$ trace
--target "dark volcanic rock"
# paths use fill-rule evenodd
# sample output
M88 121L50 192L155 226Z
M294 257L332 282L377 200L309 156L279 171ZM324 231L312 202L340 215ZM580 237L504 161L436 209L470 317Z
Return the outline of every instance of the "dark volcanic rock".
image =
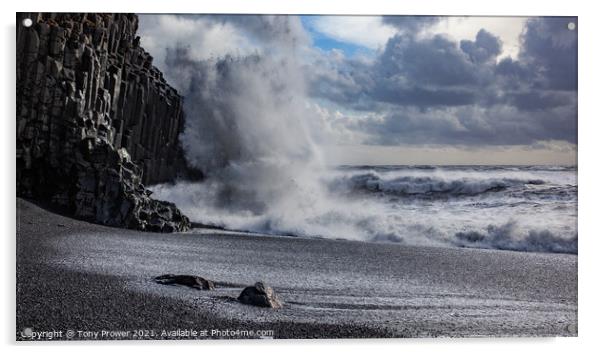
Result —
M137 36L138 18L132 14L17 13L17 22L17 195L49 202L81 218L108 225L160 232L184 231L190 227L189 221L173 204L152 199L144 184L164 182L175 179L179 171L187 171L178 137L183 125L182 99L175 90L167 84L161 72L152 65L152 57L141 47ZM31 18L34 24L28 28L21 25L23 18Z
M257 282L254 286L250 286L245 288L241 293L237 299L242 303L261 307L280 308L284 305L276 295L272 288L268 286L262 282Z
M154 278L155 282L165 285L182 285L190 287L201 290L214 290L216 285L210 280L205 279L201 277L190 275L182 275L166 274Z

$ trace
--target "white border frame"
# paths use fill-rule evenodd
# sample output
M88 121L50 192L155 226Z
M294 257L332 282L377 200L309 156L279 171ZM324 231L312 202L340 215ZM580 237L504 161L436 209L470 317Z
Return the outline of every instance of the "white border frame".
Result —
M463 0L432 0L414 1L372 0L360 3L347 0L311 0L295 1L261 0L230 0L187 2L180 0L127 2L123 0L83 1L69 0L31 0L16 2L9 0L2 3L3 37L1 98L2 116L2 165L8 172L2 174L3 200L1 214L5 231L2 235L4 256L2 303L5 307L0 331L3 345L10 351L35 351L54 353L79 353L83 348L95 354L109 350L132 350L132 345L145 345L144 351L153 353L169 350L165 345L175 345L180 350L190 350L189 346L195 346L195 350L283 352L298 352L343 350L347 352L364 352L375 346L377 351L439 352L443 350L455 353L499 353L537 351L566 354L577 346L588 351L601 346L596 341L599 313L598 271L602 268L600 263L601 239L595 220L600 218L599 204L602 199L600 195L600 145L598 134L602 131L599 116L600 90L598 86L602 80L598 63L602 63L599 35L599 15L594 2L562 1L529 2L524 0L505 0L500 2ZM375 14L526 16L579 16L579 127L578 131L579 215L579 338L443 339L339 340L279 340L274 342L254 341L204 341L199 343L186 341L142 343L138 342L52 343L15 343L15 182L15 54L15 15L16 11L115 12L161 13L259 13L282 14Z

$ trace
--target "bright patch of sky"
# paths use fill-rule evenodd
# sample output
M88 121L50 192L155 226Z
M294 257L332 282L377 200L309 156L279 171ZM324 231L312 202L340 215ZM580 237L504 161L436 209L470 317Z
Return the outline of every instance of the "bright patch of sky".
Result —
M459 42L461 40L474 40L476 35L480 29L484 29L496 36L503 42L502 52L498 57L498 59L509 56L516 59L520 49L520 37L527 19L526 17L447 17L426 31L426 35L439 33L443 33Z
M311 34L315 46L324 50L329 50L334 48L342 50L345 54L372 53L383 48L389 38L393 36L396 32L395 28L391 26L383 24L380 16L323 16L316 15L312 16L300 16L305 29Z

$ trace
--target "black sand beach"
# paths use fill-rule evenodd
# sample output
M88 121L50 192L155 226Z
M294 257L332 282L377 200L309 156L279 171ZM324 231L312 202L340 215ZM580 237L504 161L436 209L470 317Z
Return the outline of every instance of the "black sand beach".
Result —
M61 216L22 199L17 199L17 339L22 339L23 329L61 332L54 339L140 339L247 338L252 337L303 338L475 336L575 336L577 332L577 259L576 255L405 246L401 244L251 235L198 229L191 233L169 234L146 233L101 226ZM270 284L285 302L283 309L257 308L239 303L234 299L244 287L260 280ZM155 284L152 278L165 273L192 274L214 280L218 287L213 291L202 291L181 287ZM186 330L197 330L196 335L186 335Z

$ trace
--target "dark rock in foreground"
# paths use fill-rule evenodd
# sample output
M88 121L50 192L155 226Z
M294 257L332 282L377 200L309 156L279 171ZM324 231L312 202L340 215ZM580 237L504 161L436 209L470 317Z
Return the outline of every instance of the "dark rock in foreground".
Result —
M272 288L268 286L262 282L257 282L254 286L250 286L245 288L241 293L238 298L240 302L245 304L252 305L260 307L280 308L284 305L276 295Z
M215 286L213 282L198 276L188 275L183 275L165 274L154 278L155 282L165 285L181 285L186 286L200 290L214 290Z
M152 65L152 58L139 44L140 38L136 36L138 17L133 14L47 13L17 13L17 80L16 84L17 128L17 192L20 196L50 203L79 218L107 225L159 232L183 231L190 228L190 222L173 204L152 199L144 184L173 181L186 167L178 136L183 126L182 100L174 88L168 85L160 71ZM21 25L24 18L30 18L33 23L29 28Z

